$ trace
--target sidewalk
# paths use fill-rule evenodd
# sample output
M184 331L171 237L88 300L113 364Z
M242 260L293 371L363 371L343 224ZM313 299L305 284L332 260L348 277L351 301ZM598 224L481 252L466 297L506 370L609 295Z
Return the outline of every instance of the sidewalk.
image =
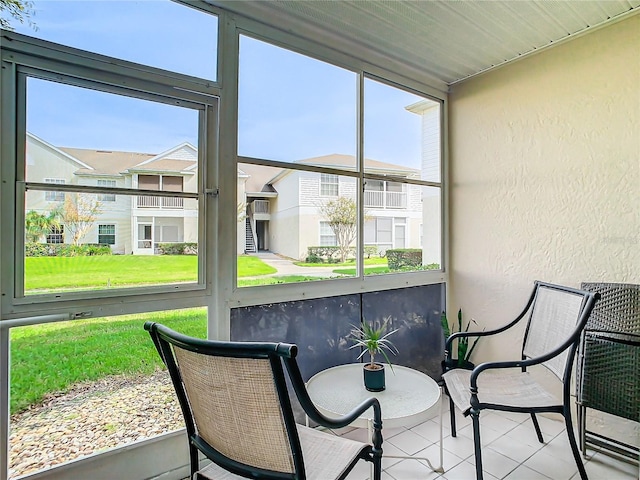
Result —
M258 277L242 277L243 279L248 278L271 277L275 276L292 275L311 276L327 278L335 277L339 277L340 275L333 272L334 267L329 266L325 267L303 267L295 265L291 260L267 251L260 251L260 252L249 254L258 258L267 264L277 269L276 273L265 275Z

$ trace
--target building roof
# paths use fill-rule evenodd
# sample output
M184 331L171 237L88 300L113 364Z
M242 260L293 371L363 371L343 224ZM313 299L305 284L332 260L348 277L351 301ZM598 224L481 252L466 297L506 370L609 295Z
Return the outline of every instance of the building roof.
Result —
M331 154L327 155L314 157L297 161L296 163L300 163L318 166L334 167L338 167L355 170L356 161L355 156L342 154ZM395 173L404 176L411 176L419 174L419 170L401 165L384 162L367 158L365 158L365 171L372 173Z
M97 150L60 147L60 150L90 166L94 169L81 168L76 173L82 175L107 175L118 176L128 169L155 156L154 154L132 152Z

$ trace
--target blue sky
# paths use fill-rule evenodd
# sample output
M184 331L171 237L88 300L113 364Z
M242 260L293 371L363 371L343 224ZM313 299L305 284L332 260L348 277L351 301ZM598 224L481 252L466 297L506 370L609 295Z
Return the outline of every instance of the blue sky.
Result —
M288 161L335 153L356 154L356 74L243 36L240 46L239 154ZM14 25L17 32L107 55L204 78L215 79L217 21L214 17L166 0L126 1L34 0L36 32L28 26ZM141 100L122 97L31 79L28 88L28 129L45 140L58 146L160 153L186 140L197 145L197 116L195 111ZM368 80L365 86L365 154L368 158L420 168L420 118L403 108L421 99L417 96Z

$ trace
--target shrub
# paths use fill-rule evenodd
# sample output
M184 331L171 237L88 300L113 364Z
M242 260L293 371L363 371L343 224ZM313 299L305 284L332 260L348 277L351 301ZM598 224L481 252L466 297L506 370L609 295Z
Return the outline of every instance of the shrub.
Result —
M28 257L33 257L54 256L56 255L54 247L57 245L34 242L29 242L25 244L25 255Z
M191 243L183 242L181 243L158 243L156 246L156 253L163 255L197 255L197 243Z
M338 246L311 246L307 248L308 253L307 255L307 259L310 258L317 259L314 261L306 260L310 263L337 263L333 260L338 258L340 253Z
M373 255L377 255L379 254L378 247L374 245L369 245L371 246L364 246L364 257L369 258Z
M390 249L386 251L387 260L389 269L393 271L396 270L401 270L407 267L422 267L422 249Z
M43 243L29 242L25 244L25 256L30 257L55 256L67 257L84 256L107 255L111 255L112 253L110 246L106 244L83 244L79 245L61 244L49 244Z

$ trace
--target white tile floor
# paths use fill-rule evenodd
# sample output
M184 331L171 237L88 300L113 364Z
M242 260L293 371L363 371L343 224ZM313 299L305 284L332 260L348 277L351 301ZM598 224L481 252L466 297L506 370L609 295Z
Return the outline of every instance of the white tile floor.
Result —
M528 415L484 411L481 415L481 435L483 446L483 463L485 480L580 480L564 428L564 422L560 415L549 417L538 416L545 441L544 445L538 442L533 425ZM443 422L444 474L438 474L431 471L423 461L411 459L383 459L383 480L411 480L415 479L466 480L475 479L472 426L469 419L457 415L458 436L454 438L450 434L448 411L443 411ZM439 455L437 442L439 433L437 417L408 429L383 430L384 441L382 450L389 455L413 455L437 460ZM590 480L639 480L638 466L614 459L602 453L589 450L585 465ZM351 480L367 480L369 476L369 464L361 461L347 478ZM364 441L367 434L365 429L349 429L341 433L345 436Z

